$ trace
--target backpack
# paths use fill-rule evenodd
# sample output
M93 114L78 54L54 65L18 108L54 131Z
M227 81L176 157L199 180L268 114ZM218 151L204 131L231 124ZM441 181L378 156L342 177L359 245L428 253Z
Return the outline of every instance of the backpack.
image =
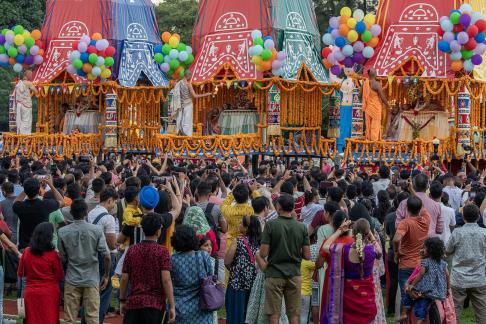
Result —
M204 211L206 218L207 221L214 233L216 237L216 242L220 247L220 234L218 224L215 224L214 220L212 216L212 211L215 205L214 203L208 203Z

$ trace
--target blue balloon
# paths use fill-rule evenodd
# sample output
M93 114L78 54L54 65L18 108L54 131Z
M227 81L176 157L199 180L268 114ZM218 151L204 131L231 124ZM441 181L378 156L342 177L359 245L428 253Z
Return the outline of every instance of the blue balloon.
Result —
M157 53L162 53L162 45L156 45L154 48L154 52Z
M336 38L335 42L336 46L341 47L339 48L343 48L346 44L346 39L344 37L340 36Z
M460 60L462 57L462 53L460 52L453 52L451 55L451 60L454 61Z
M455 12L459 13L460 15L461 13L461 11L457 9L453 9L452 11L451 9L449 16Z
M20 64L23 64L25 60L25 56L21 54L18 54L16 57L16 62Z
M0 66L6 68L10 67L9 66L9 63L7 62L0 62Z
M271 36L267 36L263 38L264 42L269 39L273 39L272 38Z
M441 40L440 42L439 40L438 46L439 50L443 52L447 53L451 50L450 45L447 41L443 40Z
M322 39L324 44L326 45L330 45L334 44L334 39L330 33L327 33L323 35Z
M89 58L89 54L86 52L82 53L81 52L80 58L83 63L87 63Z
M483 43L485 41L486 37L484 33L483 32L479 32L475 37L476 42L479 43Z
M82 77L85 77L87 75L82 69L78 69L77 72L78 75Z
M91 40L89 45L96 46L97 41L95 40Z
M360 22L356 23L355 28L356 32L360 33L361 34L366 31L366 24L362 21L358 21Z
M327 33L331 33L333 29L333 28L329 26L327 29Z

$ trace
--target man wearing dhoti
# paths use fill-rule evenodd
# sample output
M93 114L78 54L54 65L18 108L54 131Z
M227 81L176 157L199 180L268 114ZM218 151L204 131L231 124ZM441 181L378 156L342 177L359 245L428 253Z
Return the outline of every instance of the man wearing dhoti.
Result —
M365 139L372 141L377 141L381 139L382 135L382 113L384 106L388 109L389 105L380 84L376 81L376 71L373 69L369 69L368 74L369 78L365 82L363 86L363 111L365 114L365 127L366 125Z
M14 98L16 113L16 118L17 134L23 134L28 135L32 133L32 101L31 94L32 92L36 94L38 93L37 89L33 85L31 81L32 79L32 72L28 70L24 72L24 78L17 83L15 87L14 94Z

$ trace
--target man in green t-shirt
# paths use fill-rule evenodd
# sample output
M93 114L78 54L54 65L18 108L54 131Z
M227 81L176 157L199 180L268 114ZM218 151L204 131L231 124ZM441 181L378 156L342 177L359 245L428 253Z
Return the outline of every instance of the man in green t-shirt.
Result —
M268 257L268 263L265 273L266 278L265 283L265 311L269 318L269 324L277 324L279 320L283 296L285 296L287 315L291 324L298 324L301 307L301 280L300 267L302 259L310 260L309 238L305 225L299 222L292 217L295 201L291 195L286 194L282 194L278 199L276 207L279 217L266 223L262 238L262 244L260 250L260 256L264 258Z

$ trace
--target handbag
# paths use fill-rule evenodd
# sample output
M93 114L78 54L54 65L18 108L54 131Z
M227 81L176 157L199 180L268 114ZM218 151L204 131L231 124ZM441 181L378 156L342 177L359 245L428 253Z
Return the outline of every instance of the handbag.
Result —
M223 307L225 303L225 292L223 284L217 281L217 276L211 275L204 278L200 278L199 305L200 310L207 311L216 311ZM200 272L199 259L200 252L196 252L196 264L198 273L198 277ZM202 257L205 269L205 273L208 273L208 270L206 260Z
M17 271L19 263L19 258L17 254L12 251L6 250L4 247L3 252L3 256L4 278L4 282L7 283L17 283Z

